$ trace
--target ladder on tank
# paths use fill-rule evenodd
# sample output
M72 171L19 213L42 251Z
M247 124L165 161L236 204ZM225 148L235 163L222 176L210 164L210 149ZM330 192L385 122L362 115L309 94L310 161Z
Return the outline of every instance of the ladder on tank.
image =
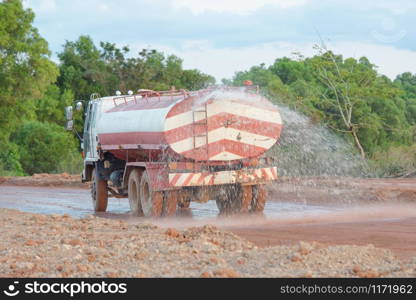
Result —
M208 154L208 121L207 108L207 104L205 103L203 107L202 107L192 111L193 121L192 131L193 141L193 149L195 149L202 146L201 143L197 144L197 140L204 139L206 155L206 159L207 161L209 157ZM200 126L204 128L204 133L200 133L200 131L196 129ZM202 119L201 117L202 114Z

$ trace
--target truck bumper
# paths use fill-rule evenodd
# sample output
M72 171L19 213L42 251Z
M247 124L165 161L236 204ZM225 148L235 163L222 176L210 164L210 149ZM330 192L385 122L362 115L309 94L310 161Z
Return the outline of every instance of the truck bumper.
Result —
M266 183L277 179L277 167L265 167L267 168L246 169L226 171L212 172L188 173L190 172L178 173L169 173L169 187L181 187L204 186L240 183L249 185L252 184Z

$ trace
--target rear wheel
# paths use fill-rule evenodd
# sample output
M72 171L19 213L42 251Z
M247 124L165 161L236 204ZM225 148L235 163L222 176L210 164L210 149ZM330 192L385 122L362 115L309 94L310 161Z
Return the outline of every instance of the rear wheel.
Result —
M264 211L266 200L266 190L264 185L254 185L253 188L253 198L251 203L250 212L255 213L261 213Z
M151 185L150 178L147 171L144 171L141 177L140 184L140 200L142 209L144 216L149 217L159 217L162 215L163 203L163 192L157 191L153 191Z
M178 191L178 199L177 204L178 202L178 208L183 209L189 209L191 201L191 197L189 192L183 191Z
M252 186L242 186L241 199L242 197L240 211L242 213L247 213L249 212L253 197L253 195L252 190L253 192Z
M132 170L129 176L128 183L128 197L131 211L134 215L139 216L143 216L143 212L140 199L140 174L141 172L137 169L133 169L135 170Z
M91 191L92 201L93 207L95 212L105 212L107 208L108 202L108 200L107 181L99 179L99 177L97 173L97 169L94 168L92 171L92 180Z
M163 212L163 216L174 216L176 213L176 211L178 203L178 196L179 192L177 191L168 191L164 193Z
M217 206L219 210L220 214L224 214L249 213L262 213L264 210L266 199L266 193L264 185L243 186L239 185L235 185L233 186L228 186L224 188L224 193L216 201Z
M216 203L219 210L220 214L225 215L231 214L238 213L241 211L242 207L242 186L240 185L231 185L229 186L225 186L223 190L223 193L216 199Z
M190 207L190 202L192 201L183 201L179 203L178 202L178 207L181 209L189 209Z

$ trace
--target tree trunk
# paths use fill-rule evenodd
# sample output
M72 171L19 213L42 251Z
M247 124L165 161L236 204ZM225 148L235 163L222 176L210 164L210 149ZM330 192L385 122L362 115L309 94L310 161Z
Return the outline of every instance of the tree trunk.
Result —
M361 144L357 135L356 129L353 126L351 129L351 132L354 138L356 146L357 146L360 152L362 159L365 159L366 155L365 156L365 152Z

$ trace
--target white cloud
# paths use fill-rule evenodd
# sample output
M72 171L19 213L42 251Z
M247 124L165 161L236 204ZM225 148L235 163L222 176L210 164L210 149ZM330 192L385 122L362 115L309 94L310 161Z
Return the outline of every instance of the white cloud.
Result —
M195 0L173 0L172 3L174 8L178 9L181 8L186 8L190 10L193 14L199 14L203 13L207 11L220 12L220 13L225 12L239 14L243 15L252 13L258 9L263 7L267 5L272 5L277 6L281 8L285 8L302 5L306 4L309 0L241 0L211 0L207 1Z

